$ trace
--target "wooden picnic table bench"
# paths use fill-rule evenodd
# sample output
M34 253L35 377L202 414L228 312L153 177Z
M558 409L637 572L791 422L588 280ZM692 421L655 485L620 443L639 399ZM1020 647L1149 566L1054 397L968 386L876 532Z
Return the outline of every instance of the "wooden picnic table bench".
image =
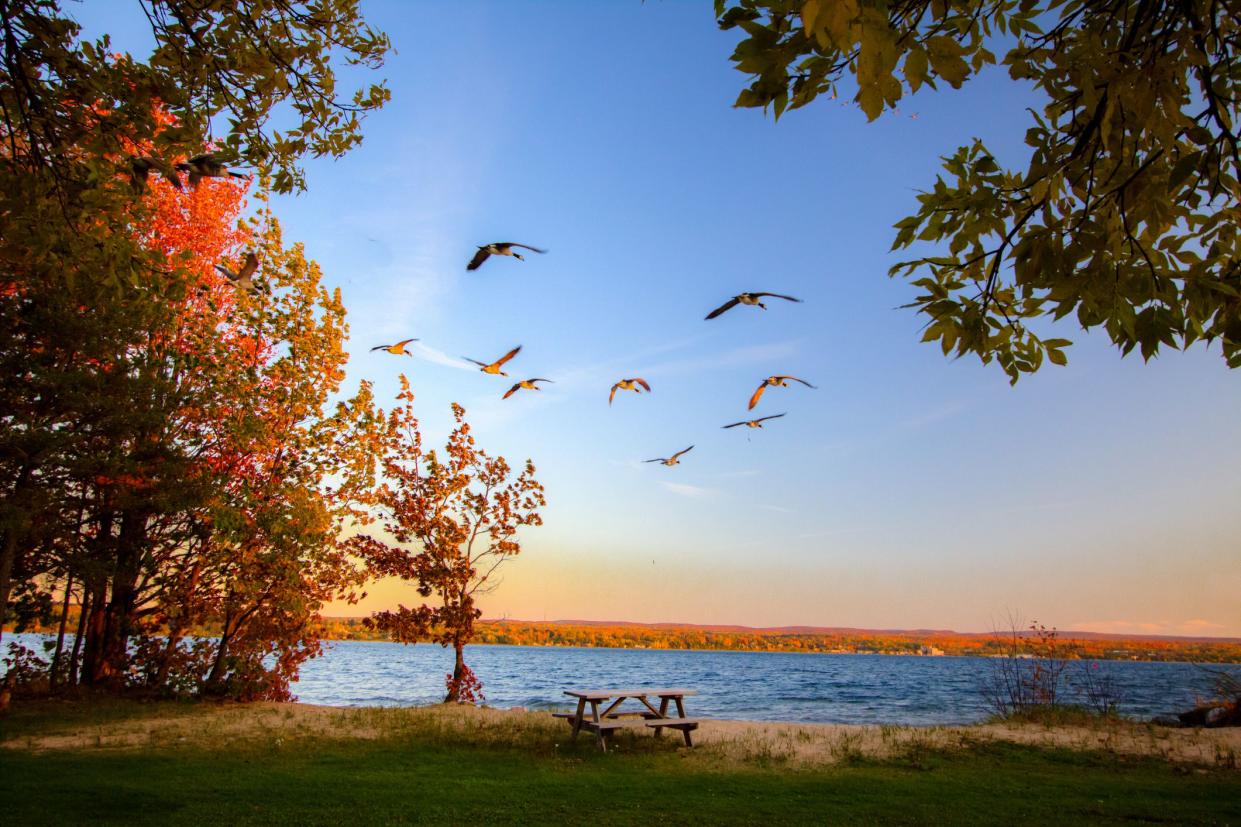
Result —
M575 712L554 713L554 717L566 720L572 728L572 736L574 740L582 729L595 734L601 747L606 751L606 736L617 729L638 726L653 729L656 737L666 728L680 731L687 746L692 746L691 732L699 727L700 719L687 717L684 706L684 697L697 694L696 690L680 688L648 689L624 689L565 690L565 694L578 699ZM618 711L619 707L627 700L637 700L645 708L634 710ZM674 704L676 712L675 717L669 715L669 708ZM657 708L650 699L657 698L659 703ZM601 712L601 704L607 704Z

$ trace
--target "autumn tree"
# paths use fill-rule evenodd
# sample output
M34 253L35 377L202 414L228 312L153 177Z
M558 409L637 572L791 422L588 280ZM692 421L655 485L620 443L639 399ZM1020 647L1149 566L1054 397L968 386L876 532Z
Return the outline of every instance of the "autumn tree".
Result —
M352 540L354 550L366 560L372 575L396 577L415 584L422 598L435 597L433 604L376 613L368 623L402 642L433 641L455 650L454 670L446 676L446 702L469 702L480 698L479 683L464 661L464 646L473 638L475 622L481 615L476 598L497 586L496 570L522 550L516 535L521 527L542 525L539 508L546 504L542 485L534 478L534 466L529 460L516 476L504 457L492 457L476 446L462 406L453 404L454 427L442 452L424 451L418 421L413 412L414 395L403 375L397 406L389 413L380 462L383 480L371 499L374 516L385 535L384 540L363 533Z
M1033 109L1024 136L1031 153L1024 168L1007 168L980 140L971 141L944 159L944 174L918 196L919 210L896 224L895 250L928 241L929 251L890 269L921 290L911 305L928 318L923 341L938 341L944 353L974 353L985 362L996 361L1013 382L1043 363L1065 364L1068 339L1043 337L1049 326L1041 322L1073 315L1083 329L1101 327L1124 354L1136 348L1148 360L1163 346L1185 348L1197 342L1219 343L1228 366L1241 367L1241 291L1238 120L1241 110L1241 3L1236 0L902 0L715 0L719 25L745 33L732 56L736 68L753 78L736 100L736 106L772 108L777 118L822 96L850 95L871 121L923 87L958 86L996 62L1046 98L1040 112Z
M6 617L12 591L22 607L47 604L36 575L47 564L44 550L144 546L145 517L120 526L107 519L67 537L55 534L89 501L91 515L122 514L133 489L113 482L155 479L140 472L161 468L162 497L190 497L195 478L181 475L180 457L162 455L150 440L170 402L167 364L132 362L132 354L154 355L152 331L171 331L201 285L200 273L217 259L182 245L151 242L161 202L147 196L175 178L150 171L145 184L135 173L135 161L152 158L163 168L205 151L268 177L275 191L290 191L305 186L299 162L305 154L338 156L359 142L361 117L383 105L389 94L381 84L348 93L336 80L340 63L380 66L389 43L365 24L354 0L201 2L182 0L134 0L151 24L156 48L146 59L116 53L107 37L89 42L57 0L0 0L0 250L0 360L7 380L0 392L0 622ZM193 209L214 190L208 178L186 203ZM124 628L98 632L116 654ZM98 470L109 484L100 488L86 478L89 470ZM116 406L117 398L140 402L133 407ZM135 501L156 502L149 490ZM103 653L90 649L93 664Z
M323 289L319 269L298 246L284 248L278 223L267 211L240 222L247 184L208 180L189 191L155 180L143 196L146 221L133 223L140 243L179 265L185 279L153 301L123 288L125 300L86 305L76 287L93 292L97 285L87 278L51 291L13 281L0 300L7 333L0 356L16 370L5 389L14 415L0 423L0 457L29 458L27 510L4 524L5 537L22 551L16 571L23 593L48 595L63 588L62 617L76 585L82 620L66 672L88 685L228 693L236 697L284 698L301 662L320 651L314 623L324 602L354 594L362 576L337 539L373 472L377 428L367 385L345 404L328 405L344 377L346 324L339 293ZM215 270L215 262L236 262L247 249L262 261L254 290L239 288ZM189 629L219 628L214 641L184 642Z

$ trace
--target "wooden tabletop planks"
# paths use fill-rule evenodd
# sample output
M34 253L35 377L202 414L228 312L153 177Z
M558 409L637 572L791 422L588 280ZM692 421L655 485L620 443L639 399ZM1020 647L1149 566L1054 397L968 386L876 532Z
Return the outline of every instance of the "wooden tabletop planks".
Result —
M654 689L605 689L583 690L565 690L564 694L574 697L589 700L605 700L611 698L629 698L646 696L665 697L684 697L698 694L697 690L680 688L658 688Z

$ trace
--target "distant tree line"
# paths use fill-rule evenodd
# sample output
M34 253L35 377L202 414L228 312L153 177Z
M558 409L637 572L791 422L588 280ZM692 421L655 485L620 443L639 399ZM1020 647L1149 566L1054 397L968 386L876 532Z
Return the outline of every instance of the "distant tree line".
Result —
M1022 632L1014 638L988 633L847 633L831 634L791 633L774 630L715 631L707 629L655 627L636 625L580 625L538 622L487 620L476 623L474 639L476 643L507 645L831 653L921 654L924 647L936 649L947 655L992 656L1038 653L1040 644L1036 635ZM1060 635L1057 649L1064 659L1174 661L1224 663L1241 663L1241 642L1226 640L1191 640L1112 637L1102 638L1076 638ZM340 640L388 640L389 635L366 625L362 618L324 618L318 627L325 638Z

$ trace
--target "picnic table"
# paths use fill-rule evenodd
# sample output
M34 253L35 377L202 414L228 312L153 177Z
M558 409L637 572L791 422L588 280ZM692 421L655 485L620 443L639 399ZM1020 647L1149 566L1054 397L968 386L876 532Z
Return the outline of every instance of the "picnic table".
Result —
M679 688L659 689L616 689L566 690L565 694L578 699L575 712L554 713L554 717L564 719L571 726L574 739L582 729L595 734L601 747L606 751L606 737L617 729L638 726L653 729L657 737L666 728L680 731L687 746L692 746L691 732L699 727L700 719L687 717L684 706L684 697L697 694L696 690ZM640 709L619 710L622 704L632 700L642 705ZM675 706L675 715L670 714L669 706ZM651 701L658 698L658 707ZM600 706L605 704L604 710L600 711Z

